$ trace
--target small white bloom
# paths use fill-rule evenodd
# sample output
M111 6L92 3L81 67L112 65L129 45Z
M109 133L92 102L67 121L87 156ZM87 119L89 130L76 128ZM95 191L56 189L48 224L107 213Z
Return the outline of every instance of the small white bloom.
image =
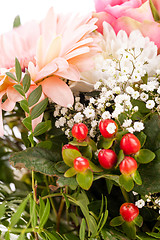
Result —
M95 116L95 110L91 108L87 107L88 108L85 108L83 112L87 118L94 118Z
M105 111L102 115L102 119L110 119L111 117L111 115L109 111Z
M126 119L128 120L124 120L122 127L126 128L129 127L130 127L131 123L132 125L132 120L130 119Z
M65 131L65 135L68 137L70 137L70 129L68 129Z
M74 120L72 119L70 119L67 123L68 127L71 128L72 128L74 124Z
M142 101L146 101L148 98L149 97L148 94L147 94L143 92L142 94L141 92L140 98Z
M153 109L155 105L155 104L154 100L148 100L146 103L146 108L151 109Z
M92 97L91 99L90 97L90 103L93 104L94 104L96 100Z
M80 111L84 108L83 104L82 104L79 102L78 101L75 105L75 109L76 111Z
M111 134L115 133L116 129L117 128L115 123L109 123L106 129L107 130L109 134Z
M75 100L75 102L79 102L80 101L80 97L76 97Z
M126 89L126 91L127 93L132 95L134 93L134 89L132 87L128 86Z
M68 108L72 108L72 104L68 104L67 107Z
M96 82L95 86L94 84L94 89L97 90L98 90L102 83L100 82Z
M160 93L160 87L158 87L157 92L159 95Z
M56 120L55 123L56 128L60 128L59 120Z
M121 88L119 87L115 87L115 89L114 87L112 91L114 92L112 93L119 94L121 93Z
M160 97L156 97L155 100L156 103L159 104L160 104Z
M91 125L93 128L97 126L98 122L99 121L93 120L91 123Z
M142 199L139 200L135 202L135 206L137 206L139 208L143 208L145 205L145 201Z
M138 91L134 91L132 95L133 100L134 99L137 99L139 96L139 92Z
M131 133L134 133L134 128L132 127L127 128L125 129Z
M133 111L137 112L139 108L137 107L139 106L135 106L133 109Z
M134 196L138 195L138 193L134 191L132 191L132 192Z
M56 117L59 115L59 110L55 110L57 111L54 111L53 116Z
M95 133L93 128L92 128L89 133L89 134L93 139L95 137Z
M82 122L84 115L79 112L80 113L77 113L74 117L74 121L77 123Z
M63 107L61 110L61 114L64 115L67 113L68 109Z
M134 126L135 131L141 132L144 128L144 124L141 122L136 122L135 121Z
M60 126L64 126L64 125L66 122L66 118L64 117L60 117L59 120L59 124Z

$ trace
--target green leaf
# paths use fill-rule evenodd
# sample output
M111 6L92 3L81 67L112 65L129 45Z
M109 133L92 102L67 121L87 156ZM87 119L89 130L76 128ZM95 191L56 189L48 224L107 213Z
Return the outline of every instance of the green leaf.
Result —
M25 127L29 130L32 130L32 126L31 117L30 116L28 117L23 119L22 123L23 123Z
M135 158L137 161L137 162L145 164L150 162L155 158L155 154L151 151L148 149L140 149L140 150L136 155L135 153Z
M43 148L50 150L51 150L52 146L52 142L48 140L44 141L42 141L37 144L36 147Z
M88 145L87 142L83 141L84 142L79 142L75 139L72 141L68 143L74 146L87 146Z
M84 190L88 190L91 186L93 181L93 172L91 170L87 169L86 171L79 173L77 173L76 178L77 182L81 188L86 189Z
M91 147L94 152L97 151L97 147L95 142L90 138L89 139L88 137L87 142Z
M0 220L2 218L5 212L5 204L7 203L3 202L4 203L0 204Z
M89 144L88 146L81 147L80 150L83 156L90 160L92 159L92 148Z
M143 224L143 219L141 215L139 215L132 221L139 227L141 227Z
M6 75L17 82L17 80L14 74L10 72L6 72Z
M44 210L42 217L40 219L39 228L42 228L44 226L48 219L50 212L50 204L48 199L47 198L47 203Z
M48 121L39 123L35 128L33 134L34 136L38 136L41 135L50 129L51 129L51 122L49 119Z
M29 109L27 100L22 100L21 102L20 100L20 105L23 110L28 113L29 113Z
M131 102L133 106L133 107L138 106L138 112L144 114L146 114L150 112L150 110L146 108L146 104L142 101L141 100L137 100L133 99Z
M45 204L41 197L39 197L40 208L39 209L39 218L41 219L45 209Z
M157 239L160 239L160 233L152 233L146 232L148 235Z
M124 187L127 192L129 192L133 189L134 185L134 183L131 177L130 176L121 174L119 178L119 182L122 187Z
M113 181L111 180L106 179L106 183L108 192L108 194L110 194L113 187Z
M86 226L86 222L84 218L83 218L81 222L80 228L79 235L80 240L85 240L85 236Z
M78 150L72 149L64 149L62 152L62 156L64 161L66 164L67 165L70 167L73 167L73 163L74 159L81 156L81 154Z
M30 74L26 73L22 81L23 85L23 88L25 93L29 90L31 82L31 79Z
M21 24L20 17L21 16L17 15L14 20L13 24L13 28L19 27Z
M45 110L47 106L48 102L48 98L46 98L39 103L32 109L31 116L32 120L40 116Z
M140 132L137 136L138 140L139 139L141 145L141 149L143 147L146 141L147 136L145 136L147 135L142 132Z
M30 147L30 141L28 139L28 133L24 132L22 132L21 135L21 139L22 139L24 144L26 147L26 148Z
M30 213L31 223L33 228L36 227L37 223L37 218L36 207L36 203L33 199L31 195L30 198Z
M30 170L35 170L33 171L39 172L52 176L58 175L58 173L55 168L54 165L59 159L59 157L56 153L49 150L37 147L33 147L35 148L29 148L23 151L19 152L13 153L10 158L10 163L15 167L20 168L25 167Z
M124 222L122 225L123 230L129 238L134 239L136 239L136 228L134 222L133 224L133 220L132 222Z
M132 178L135 182L136 184L141 185L142 184L142 180L140 175L138 171L136 171L133 175L132 173Z
M34 145L33 133L31 133L28 137L29 140L31 144L31 146L35 146Z
M143 240L155 240L155 238L150 237L152 236L149 237L146 233L138 232L136 236L138 238L136 239Z
M10 240L10 235L9 231L5 233L5 240Z
M113 226L113 227L122 225L125 221L122 217L123 216L118 216L114 218L110 221L110 225Z
M69 209L70 205L70 203L66 195L67 194L62 193L63 196L65 200L66 204L66 208Z
M88 160L89 162L89 166L93 172L102 172L103 170L103 169L94 164L92 161Z
M98 225L99 230L97 231L100 232L101 231L106 223L108 216L107 203L107 199L105 195L105 212L100 215L104 214L103 215L103 218L100 219L102 219L100 223Z
M98 148L108 149L112 147L110 146L112 146L114 141L115 141L116 138L105 138L101 136L100 139L100 141L98 143Z
M115 167L116 169L123 160L125 156L123 150L120 150L118 156L118 157L117 163Z
M160 21L160 17L159 13L154 4L152 0L149 0L150 7L152 12L153 17L156 22L159 22Z
M113 229L114 228L103 228L101 232L102 239L105 240L132 240L126 236L122 233Z
M47 238L47 239L51 240L61 240L63 239L59 237L57 233L52 231L53 232L49 232L46 230L42 231L44 232ZM45 240L46 240L46 238L44 238Z
M25 94L22 86L18 84L13 86L22 96L25 96Z
M56 183L57 183L58 186L62 188L63 187L67 186L73 190L75 190L76 189L78 185L76 179L73 177L67 178L62 175L61 175L59 179L58 179Z
M37 103L39 100L41 96L42 92L42 87L40 84L36 89L32 91L28 98L28 103L29 107L30 107Z
M55 166L56 170L60 173L64 173L68 170L68 166L65 166L67 165L63 162L65 161L60 161L56 163Z
M15 68L17 80L19 83L21 80L22 73L21 66L17 58L15 58Z
M67 177L72 177L77 174L77 171L73 168L75 167L73 167L69 168L65 173L64 176Z
M22 214L23 213L27 203L30 196L29 194L26 199L20 204L17 210L12 216L10 222L10 228L13 228L19 220Z

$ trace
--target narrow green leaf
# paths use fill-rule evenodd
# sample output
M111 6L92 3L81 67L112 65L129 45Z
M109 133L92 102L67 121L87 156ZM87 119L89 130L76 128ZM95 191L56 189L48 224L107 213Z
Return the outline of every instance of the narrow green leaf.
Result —
M155 154L151 151L148 149L142 149L135 155L135 160L136 158L137 162L144 164L146 164L150 162L155 158Z
M87 160L89 161L89 165L91 169L95 172L102 172L104 170L93 163L94 162Z
M4 201L1 205L0 203L0 218L2 218L5 212L5 203Z
M28 130L32 130L32 126L31 117L26 117L28 118L24 118L22 122L24 125Z
M89 190L90 186L91 187L93 180L93 172L91 170L87 169L86 171L79 173L77 173L76 178L77 182L81 188L86 189L84 190Z
M32 132L28 137L29 140L31 144L31 146L34 146L34 141Z
M124 187L127 192L129 192L133 189L134 185L134 184L133 180L130 176L121 174L119 178L119 182L122 187Z
M31 195L30 198L30 213L31 223L33 228L36 227L37 223L37 218L36 207L36 203L33 199Z
M160 233L152 233L146 232L148 235L157 239L160 239Z
M101 136L100 140L98 144L98 148L108 149L112 146L114 141L115 141L115 138L105 138Z
M20 64L17 58L15 58L15 68L17 80L19 83L21 80L22 72Z
M5 240L10 240L10 235L9 231L5 233Z
M128 237L132 239L136 239L136 227L134 223L132 222L124 222L122 225L123 230L127 235Z
M113 185L114 185L112 180L106 179L107 188L108 192L108 194L110 194L113 187Z
M17 82L17 80L14 74L10 72L6 72L6 75Z
M42 228L44 226L48 219L50 212L50 204L48 199L47 198L47 203L44 210L43 214L40 220L39 227L40 228Z
M136 171L132 176L133 179L137 185L142 185L142 180L140 175L138 171Z
M40 116L45 110L47 106L48 102L48 98L46 98L39 103L32 109L31 116L32 120Z
M84 218L83 218L81 222L80 228L79 235L80 240L85 240L85 236L86 226L86 222Z
M86 141L80 142L79 142L75 139L72 141L68 143L74 146L87 146L88 145Z
M10 223L10 228L13 228L19 220L21 216L22 212L23 213L27 203L30 196L29 194L26 199L21 203L16 212L12 215Z
M99 228L98 232L102 232L101 231L103 228L107 220L108 216L107 203L107 199L105 195L105 211L103 215L103 218L101 224L97 227Z
M25 96L25 94L22 86L18 84L19 85L14 85L13 87L23 96Z
M13 24L13 28L19 27L21 24L20 17L21 16L17 15L14 20Z
M64 149L62 152L62 156L64 161L66 164L67 165L70 167L73 167L73 163L74 159L81 156L81 154L78 150L72 149Z
M110 225L113 226L113 227L122 225L125 221L122 217L123 216L118 216L114 218L110 221Z
M132 221L139 227L141 227L143 224L143 219L141 215L139 215Z
M123 150L120 150L118 156L118 158L117 163L115 167L116 169L123 160L125 156L124 157L124 153Z
M77 174L77 171L73 168L75 167L73 167L69 168L65 173L64 176L67 177L72 177Z
M55 231L54 233L52 232L53 233L46 231L48 230L44 230L45 236L46 234L47 239L52 240L62 240L62 237L61 239ZM46 240L46 238L44 239Z
M158 11L154 5L152 0L149 1L150 5L150 6L154 20L157 22L159 22L160 20L160 16Z
M45 204L41 197L39 197L40 208L39 211L39 218L41 219L45 209Z
M29 89L31 83L31 79L30 74L26 73L22 81L23 85L24 92L26 93Z
M49 119L48 121L39 123L35 128L33 134L34 136L38 136L44 133L50 129L51 129L51 122Z
M37 103L39 100L41 96L42 92L42 87L40 84L36 89L32 91L28 98L28 103L29 107L30 107Z
M64 194L62 194L65 200L66 204L66 208L69 209L70 205L70 203L66 195L67 194L62 193Z
M23 110L28 113L29 113L29 109L27 100L22 100L21 102L20 100L20 105Z

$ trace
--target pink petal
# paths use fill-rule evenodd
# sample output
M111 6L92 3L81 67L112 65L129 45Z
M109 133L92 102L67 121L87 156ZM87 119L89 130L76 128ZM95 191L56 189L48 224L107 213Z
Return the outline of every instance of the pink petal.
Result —
M159 14L160 16L160 1L158 0L152 0L153 3Z
M95 4L96 12L104 12L104 10L106 6L107 2L106 4L106 0L94 0Z
M6 111L12 111L13 110L15 106L15 102L12 101L8 99L6 99L4 103L1 104L2 109Z
M66 107L71 104L72 106L74 101L74 100L72 92L67 84L58 77L54 76L55 77L51 77L47 78L40 83L42 85L42 89L44 93L48 97L52 99L52 101L53 101L59 105Z
M44 113L42 114L37 118L33 120L32 121L32 129L34 132L35 127L41 122L42 122Z
M79 81L80 79L80 74L77 67L71 64L69 64L69 67L67 69L62 71L62 73L59 69L55 74L60 77L61 77L74 81Z
M21 101L23 98L17 90L10 86L10 87L7 88L7 95L9 100L15 102Z
M113 25L116 20L116 18L109 14L104 12L100 12L102 13L93 13L93 17L97 17L98 18L98 22L95 24L99 27L98 28L97 30L101 33L103 34L103 22L105 21L109 23L111 25Z
M118 19L114 22L113 27L116 33L117 33L121 30L124 30L128 35L132 32L131 31L138 29L140 29L140 27L141 23L131 18L127 17L122 17Z

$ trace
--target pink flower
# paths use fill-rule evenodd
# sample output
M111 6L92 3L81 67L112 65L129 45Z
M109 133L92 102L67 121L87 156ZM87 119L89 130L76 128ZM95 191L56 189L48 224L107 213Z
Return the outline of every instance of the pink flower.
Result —
M99 19L98 23L97 23L99 31L102 33L102 25L103 21L106 21L111 24L117 34L121 29L126 31L128 35L134 30L139 29L145 38L147 35L150 39L152 41L160 48L160 42L159 38L160 34L160 24L154 20L150 6L150 1L148 0L128 0L130 1L124 0L95 0L95 6L98 13L93 13L93 17L98 17ZM152 2L156 10L160 17L160 1L158 0L152 0ZM103 15L101 12L99 14L99 11L103 11Z
M51 7L45 19L41 23L41 36L38 41L36 59L36 67L33 62L29 62L29 71L31 75L32 80L37 84L41 84L42 86L43 93L53 101L62 106L67 107L68 105L72 105L74 101L72 91L62 78L67 79L73 81L80 81L80 72L88 70L93 67L92 56L96 54L99 49L94 40L94 38L91 34L97 27L95 24L98 19L92 18L91 14L82 17L78 16L66 15L67 16L60 15L56 15Z

